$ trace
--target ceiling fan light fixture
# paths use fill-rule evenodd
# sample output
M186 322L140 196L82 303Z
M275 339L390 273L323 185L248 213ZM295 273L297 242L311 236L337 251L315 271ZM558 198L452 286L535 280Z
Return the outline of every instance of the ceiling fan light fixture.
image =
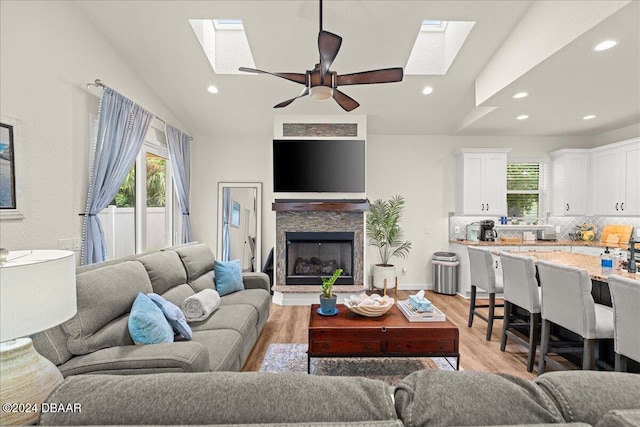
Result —
M333 89L330 87L321 85L319 86L315 86L310 88L310 95L312 99L317 100L325 100L333 97Z

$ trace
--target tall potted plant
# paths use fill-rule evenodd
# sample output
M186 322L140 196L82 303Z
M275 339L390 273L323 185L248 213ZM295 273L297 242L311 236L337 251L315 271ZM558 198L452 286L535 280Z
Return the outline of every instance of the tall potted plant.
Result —
M395 277L395 266L389 262L393 257L404 258L408 256L412 243L408 240L404 240L403 231L399 224L401 220L404 204L404 197L397 195L386 201L379 199L370 204L369 211L367 215L366 232L369 239L369 244L378 248L381 261L379 264L375 264L373 270L373 286L377 288L383 288L385 278L387 281L387 286L392 286L392 281Z
M343 269L337 268L331 277L321 277L322 283L322 293L320 296L320 313L326 315L330 315L337 314L336 304L337 302L337 296L333 294L332 289L334 284L343 271Z

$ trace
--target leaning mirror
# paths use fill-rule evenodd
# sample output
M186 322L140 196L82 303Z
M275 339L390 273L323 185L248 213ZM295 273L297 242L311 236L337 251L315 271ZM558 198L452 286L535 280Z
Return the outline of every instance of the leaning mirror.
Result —
M261 216L262 204L261 199L262 183L256 182L220 182L218 186L218 231L217 254L220 260L225 261L239 259L244 272L261 271Z

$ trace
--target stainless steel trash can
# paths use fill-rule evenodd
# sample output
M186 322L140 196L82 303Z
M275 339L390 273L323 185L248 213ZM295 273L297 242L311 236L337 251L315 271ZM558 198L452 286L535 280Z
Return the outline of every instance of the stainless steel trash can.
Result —
M434 292L449 295L453 295L457 292L458 282L458 269L459 263L457 255L451 252L435 252L432 257L433 276Z

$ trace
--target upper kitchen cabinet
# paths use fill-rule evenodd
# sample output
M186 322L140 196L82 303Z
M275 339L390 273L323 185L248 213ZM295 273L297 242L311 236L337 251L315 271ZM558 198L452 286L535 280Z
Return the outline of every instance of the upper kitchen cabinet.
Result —
M511 149L463 149L456 149L453 154L456 158L456 215L485 215L498 216L507 214L506 197L506 182L507 154Z
M592 149L593 180L594 198L594 215L640 216L640 137L631 140Z
M586 149L564 149L549 153L550 159L550 174L551 214L557 216L584 215L588 213L589 208L588 203L589 171L591 151Z

